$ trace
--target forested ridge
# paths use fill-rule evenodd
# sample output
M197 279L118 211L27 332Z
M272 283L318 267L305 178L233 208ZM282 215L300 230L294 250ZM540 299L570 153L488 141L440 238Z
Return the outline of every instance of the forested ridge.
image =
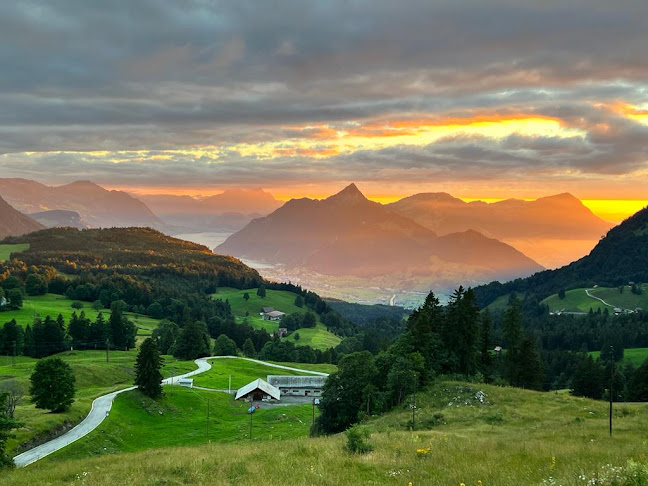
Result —
M598 286L613 287L630 282L648 282L648 208L645 208L610 230L589 254L579 260L559 269L543 271L524 279L518 279L505 283L495 282L475 288L475 295L480 306L485 307L499 297L514 292L529 292L539 301L563 289Z

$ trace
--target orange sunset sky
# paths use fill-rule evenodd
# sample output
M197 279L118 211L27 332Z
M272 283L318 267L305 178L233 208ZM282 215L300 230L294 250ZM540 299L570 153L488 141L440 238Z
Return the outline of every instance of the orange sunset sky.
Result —
M205 197L233 187L262 187L277 198L326 197L353 181L371 199L386 203L417 192L446 192L466 200L530 199L570 191L599 216L615 223L648 204L648 36L645 22L648 12L645 2L630 2L621 9L609 2L507 2L406 1L402 3L375 1L347 2L244 2L197 4L189 9L173 2L129 3L128 8L70 3L38 6L16 1L0 6L3 75L0 81L0 177L23 177L54 185L84 179L137 194L187 194ZM126 27L135 18L138 29Z

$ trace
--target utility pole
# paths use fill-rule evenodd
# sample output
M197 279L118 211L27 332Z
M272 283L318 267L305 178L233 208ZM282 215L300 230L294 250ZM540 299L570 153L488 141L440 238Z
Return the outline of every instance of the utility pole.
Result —
M411 406L412 410L412 430L415 430L415 423L416 403L416 391L413 396L413 402Z
M612 431L613 409L613 390L614 372L615 366L614 351L614 347L610 345L611 353L611 371L609 393L609 432L610 438L612 435Z
M252 440L252 420L253 412L250 412L250 416L249 435L249 439Z
M229 381L228 390L228 394L231 394L231 375L229 375Z
M16 341L14 340L12 345L13 347L12 363L12 367L15 367L16 355Z
M207 432L207 442L210 443L209 427L209 423L210 405L210 401L211 400L207 399L207 428L206 426Z
M106 361L108 364L109 360L109 349L110 345L108 337L106 340Z

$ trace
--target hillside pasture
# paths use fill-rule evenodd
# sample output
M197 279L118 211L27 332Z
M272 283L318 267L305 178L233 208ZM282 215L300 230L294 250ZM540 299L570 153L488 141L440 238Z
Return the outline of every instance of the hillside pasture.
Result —
M5 261L10 259L11 254L27 250L30 248L30 244L26 243L21 244L0 244L0 261Z
M232 396L225 393L204 391L175 386L165 388L165 395L157 400L152 400L136 390L119 395L116 399L110 414L100 427L85 438L65 448L45 460L50 463L75 458L176 446L203 445L213 442L233 442L249 444L250 416L247 411L250 405L244 401L235 401ZM283 439L291 439L308 436L312 419L312 404L302 404L276 407L271 409L257 409L252 416L252 442Z
M632 363L636 367L641 366L648 358L648 348L628 348L624 350L624 354L623 363L628 362ZM594 351L589 353L594 359L598 359L600 356L600 351Z
M10 439L8 445L10 451L14 451L18 445L40 436L45 436L66 424L75 424L82 420L88 413L95 398L113 391L131 386L134 379L134 367L137 351L110 351L108 363L106 360L106 351L69 351L55 355L71 365L74 373L76 392L75 401L67 412L53 414L45 410L36 409L29 401L28 391L29 387L29 378L35 368L37 359L20 356L16 357L15 367L12 363L12 357L0 355L0 385L5 381L14 380L25 389L25 396L15 413L16 419L23 423L23 427L15 431L16 438ZM171 356L164 356L163 376L169 376L195 370L197 365L189 361L179 361Z
M61 313L67 324L75 311L78 315L83 311L89 320L95 320L99 312L103 313L105 319L109 319L110 309L103 309L99 311L93 309L91 303L86 302L82 302L83 307L80 309L75 309L71 306L74 301L63 296L55 294L46 294L41 296L26 296L24 300L22 308L18 310L8 310L0 312L0 325L13 319L20 325L24 327L31 325L36 317L44 318L48 315L55 319ZM125 312L124 315L133 321L138 328L138 335L147 336L151 335L152 331L157 327L159 320L143 315L129 312Z
M252 484L338 486L369 484L394 486L411 485L459 485L510 486L551 484L569 486L593 484L645 484L648 479L648 458L645 441L648 434L648 404L615 405L614 435L608 436L607 403L574 397L567 394L534 392L514 388L452 382L441 382L417 395L416 430L410 430L412 413L408 402L385 416L368 421L364 426L371 432L372 451L364 455L349 454L344 448L346 441L344 434L316 438L298 437L276 443L245 439L242 425L232 427L238 438L228 444L207 443L206 427L195 429L196 437L182 439L195 441L195 447L177 447L125 454L104 454L134 447L140 436L121 434L111 444L112 430L106 428L108 440L96 443L79 453L80 459L60 461L72 457L71 449L24 469L0 473L0 480L19 486L38 484L60 485L76 480L99 486L126 484L248 485ZM142 399L128 404L117 399L117 406L132 410L122 418L133 422L135 409L140 423L169 422L169 415L185 413L160 404L161 413ZM140 438L148 444L147 434L159 434L160 441L171 442L156 426L149 425ZM206 425L206 409L194 404L195 420ZM181 434L182 430L175 427L167 435ZM240 419L232 414L230 424ZM226 404L214 401L226 411ZM224 420L215 412L215 420ZM308 424L307 414L301 420Z
M265 380L267 375L271 374L280 375L309 375L308 368L311 365L303 363L286 363L287 366L303 369L303 372L299 372L272 367L257 363L240 359L231 359L224 358L209 360L212 367L209 371L194 376L194 385L214 389L228 389L230 375L232 378L232 390L235 390L246 385L257 378L261 378Z
M560 299L557 294L553 294L542 301L542 304L548 305L551 311L580 312L589 312L590 308L595 312L600 309L602 313L606 307L611 312L615 306L624 309L633 310L637 308L648 309L648 285L642 284L642 295L633 294L629 285L622 286L623 291L621 293L618 287L579 288L566 291L564 299ZM604 300L610 306L607 306L600 301L592 297L588 296L586 290L588 290L591 296L597 297Z
M277 332L280 322L264 320L260 315L263 307L271 307L286 314L299 313L305 313L309 310L305 306L300 308L294 305L297 294L292 292L267 289L265 297L257 296L257 288L241 290L229 288L220 288L217 293L212 294L212 298L228 301L237 323L246 323L256 329L265 329L268 333ZM296 342L293 335L286 337L297 345L309 345L314 348L323 350L336 346L341 342L341 338L330 332L326 328L321 322L319 315L317 315L317 324L315 328L299 329L300 339ZM246 302L243 296L249 294L249 298Z

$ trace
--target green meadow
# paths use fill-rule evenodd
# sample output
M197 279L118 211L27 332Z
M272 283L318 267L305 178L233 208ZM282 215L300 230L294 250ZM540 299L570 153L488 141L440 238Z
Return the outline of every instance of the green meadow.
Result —
M607 287L602 287L586 289L582 288L574 289L566 291L564 299L560 299L557 294L553 294L542 301L542 304L548 305L551 311L582 312L589 312L590 308L596 312L599 308L602 313L606 307L611 312L613 307L618 307L633 310L639 307L643 309L648 309L648 285L645 284L641 285L642 294L638 295L631 293L631 287L627 285L622 286L623 290L621 293L618 287L611 288ZM600 301L587 295L586 290L593 296L600 298L611 306L607 306Z
M629 348L624 350L624 355L623 362L630 362L636 367L641 366L648 358L648 348ZM589 353L594 359L600 358L600 351L594 351Z
M10 254L23 251L30 249L30 244L0 244L0 261L10 260Z
M228 393L212 392L175 386L165 388L164 396L157 400L152 400L136 390L118 395L109 416L99 428L83 439L50 456L47 461L51 463L66 459L144 450L182 445L204 445L210 442L230 442L249 444L250 415L247 411L250 405L244 401L236 401ZM312 419L312 404L279 406L269 409L257 409L252 418L252 442L303 437L308 436Z
M454 382L440 382L417 395L416 429L412 430L409 402L382 417L371 419L363 425L371 434L372 451L363 455L350 454L343 448L347 440L343 434L317 438L306 438L309 410L295 413L297 430L278 431L291 420L278 415L281 409L268 411L267 422L262 422L261 415L253 417L257 440L246 440L246 416L232 408L228 399L186 390L153 404L137 394L129 393L117 401L108 423L84 441L24 469L0 473L0 480L18 486L37 484L59 485L74 482L101 486L126 484L149 485L274 485L356 486L362 484L405 486L463 485L478 486L562 485L567 486L606 485L648 485L648 404L615 405L613 437L608 434L607 403L578 398L562 393L543 393L512 388ZM207 437L206 398L210 401L210 444ZM125 424L122 432L112 429L112 419ZM270 436L292 439L270 443ZM263 429L274 424L276 432Z
M220 288L217 293L212 294L212 298L229 301L232 313L238 323L244 322L257 329L264 329L268 332L276 332L280 322L263 320L260 315L263 307L272 307L286 314L297 313L304 313L308 310L305 306L300 308L294 305L296 294L288 291L272 290L268 289L265 297L258 297L256 288L243 290L228 288ZM317 349L325 349L336 346L341 342L341 338L328 331L317 315L317 324L315 328L303 329L298 330L301 339L295 341L293 334L287 338L299 345L309 345ZM246 292L250 298L246 301L243 297Z
M19 356L15 358L15 366L12 365L12 357L0 356L0 383L5 380L14 380L25 389L25 397L16 409L15 418L24 425L13 433L17 436L9 441L9 450L15 450L19 445L32 440L40 441L66 425L78 423L87 415L95 398L113 391L131 386L134 379L134 367L137 350L125 351L110 351L108 363L106 360L106 351L69 351L55 355L71 365L75 375L76 396L75 401L67 412L59 413L51 413L45 410L37 409L29 401L28 391L29 387L29 378L35 367L37 359ZM189 361L179 361L171 356L164 356L165 363L162 371L164 376L169 376L195 370L197 365Z
M0 312L0 325L13 319L19 324L24 327L32 324L35 317L45 318L48 314L55 319L60 313L67 323L75 311L78 315L82 310L90 320L95 320L100 311L94 310L89 302L82 302L83 309L74 309L72 306L73 300L68 299L64 296L53 294L47 294L40 296L26 296L23 303L23 307L18 310L8 310ZM135 313L125 312L124 314L135 323L139 329L138 334L146 336L151 334L153 330L157 327L159 320ZM101 310L107 320L111 312L109 308Z
M272 367L261 364L240 359L230 359L224 358L209 360L213 367L208 371L194 377L194 385L208 388L219 389L228 389L230 375L232 380L231 385L232 389L238 389L258 378L266 379L266 376L270 374L287 375L309 375L308 369L310 365L302 363L287 363L284 365L304 370L303 372L299 372Z

